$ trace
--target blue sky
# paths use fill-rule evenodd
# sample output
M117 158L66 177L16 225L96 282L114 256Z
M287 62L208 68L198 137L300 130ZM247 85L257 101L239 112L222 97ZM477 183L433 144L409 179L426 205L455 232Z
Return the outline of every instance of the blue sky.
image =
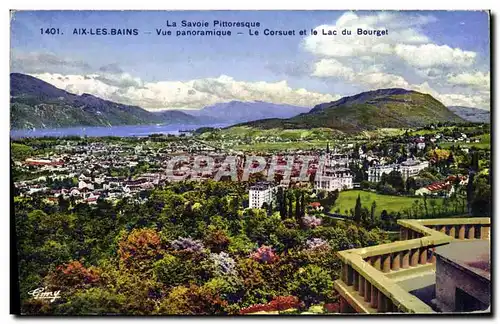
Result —
M335 11L66 11L25 11L14 13L11 25L11 68L13 72L29 73L55 85L77 93L88 92L121 102L137 104L149 109L178 108L199 108L205 104L233 100L261 100L311 106L319 102L380 87L405 87L433 94L447 104L473 105L488 110L489 82L489 18L487 12L439 11L378 12L362 11L351 12ZM349 40L331 37L298 36L248 36L245 28L230 28L235 34L239 29L246 34L227 37L188 36L182 37L155 36L155 28L166 28L166 21L211 21L216 19L230 21L258 21L262 26L258 29L309 30L325 25L334 28L364 26L368 28L387 27L390 36L367 41L362 36ZM72 28L138 28L139 36L72 36ZM65 35L40 35L40 28L59 28ZM383 45L379 50L371 50L379 43ZM414 57L422 57L422 61L416 61Z

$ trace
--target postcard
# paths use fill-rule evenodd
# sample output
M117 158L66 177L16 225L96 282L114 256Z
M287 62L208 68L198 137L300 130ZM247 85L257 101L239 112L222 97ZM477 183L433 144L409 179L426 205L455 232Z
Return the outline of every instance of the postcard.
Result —
M11 313L19 315L117 315L322 316L363 315L491 315L491 246L492 182L491 171L490 11L118 11L11 10L10 88L11 234Z

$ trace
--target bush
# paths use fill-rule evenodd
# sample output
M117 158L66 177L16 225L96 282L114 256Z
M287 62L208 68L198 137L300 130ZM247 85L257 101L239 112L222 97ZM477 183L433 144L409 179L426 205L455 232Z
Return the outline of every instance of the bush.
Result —
M275 253L271 247L263 245L250 255L251 258L262 263L273 263L279 260L279 256Z
M306 228L314 228L320 226L322 223L322 219L318 217L311 215L307 215L303 217L303 223Z
M100 279L100 274L98 270L94 267L86 268L78 261L73 261L69 263L57 267L55 271L48 276L48 282L55 287L59 287L69 289L76 289L90 286L97 283Z
M166 298L162 301L157 310L157 314L182 315L216 315L227 314L228 303L220 298L216 293L215 295L210 287L202 287L195 285L191 285L187 287L183 286L179 286L173 289Z
M182 260L174 255L166 254L164 258L154 263L153 270L154 275L157 280L167 286L176 286L181 284L188 283L194 280L194 276L192 264L190 261Z
M156 230L144 228L146 229L135 229L130 232L130 234L120 240L118 244L119 247L118 254L123 262L130 267L136 267L142 269L152 264L151 261L154 261L160 258L162 253L160 236Z
M299 269L294 276L293 281L289 283L289 288L291 293L296 296L299 296L300 300L304 301L307 307L313 304L327 301L332 297L333 289L333 281L328 272L324 269L315 265L309 265Z
M259 312L267 312L282 311L294 308L298 308L302 307L302 304L297 297L293 296L279 296L274 298L271 302L264 304L257 304L249 306L250 307L243 308L238 312L241 314L249 314Z

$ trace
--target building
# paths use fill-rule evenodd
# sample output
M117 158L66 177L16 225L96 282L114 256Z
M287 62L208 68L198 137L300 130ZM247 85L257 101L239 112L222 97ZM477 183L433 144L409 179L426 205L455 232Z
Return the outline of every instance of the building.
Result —
M450 197L454 192L454 187L449 183L443 181L441 182L437 182L427 186L421 188L415 191L415 195L420 196L429 195Z
M397 171L400 172L404 180L408 179L409 177L413 177L417 175L421 171L429 166L429 161L421 161L414 159L408 159L400 164L380 165L373 166L368 168L368 181L373 182L380 182L383 174L388 174L393 171Z
M445 181L441 181L433 183L427 186L421 188L415 191L415 195L421 195L419 196L429 195L449 197L455 192L455 188L454 184L456 183L460 186L465 186L468 182L468 178L464 176L459 175L458 177L453 175L448 177Z
M249 208L261 208L264 203L268 204L274 201L277 190L278 187L269 182L262 182L257 184L250 187L249 192Z
M401 173L404 180L408 179L409 177L413 177L417 175L421 171L429 167L429 162L427 161L421 161L414 159L409 159L401 163L399 170Z
M353 176L351 171L347 168L326 168L321 174L317 174L315 178L315 189L321 190L332 191L339 190L339 191L353 188Z
M426 145L424 140L422 139L418 139L416 142L416 146L418 150L422 150L425 149Z
M389 165L378 165L371 167L368 168L368 181L373 182L380 182L383 174L388 174L393 171L398 169L398 165L396 164L391 164Z

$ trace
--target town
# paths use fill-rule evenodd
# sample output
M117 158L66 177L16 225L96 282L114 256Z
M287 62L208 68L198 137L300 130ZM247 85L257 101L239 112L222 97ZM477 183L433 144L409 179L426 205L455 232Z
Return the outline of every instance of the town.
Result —
M100 199L115 203L124 198L132 199L139 203L147 201L148 193L157 188L163 188L171 182L182 181L224 180L245 181L249 198L241 207L258 208L276 201L277 188L303 188L312 197L318 192L369 192L400 197L429 197L450 198L456 191L467 187L470 169L468 164L470 147L475 147L488 130L480 126L465 127L459 132L446 127L442 130L414 130L415 135L403 134L379 140L327 141L325 146L308 149L287 149L282 152L271 151L236 151L225 147L237 147L240 143L238 139L226 140L226 145L220 145L222 136L212 140L201 140L202 136L153 135L148 137L120 139L112 138L103 140L86 138L36 139L32 146L18 154L14 152L13 171L15 183L16 196L25 197L35 196L44 198L48 202L56 203L61 199L70 199L73 204L83 203L94 204ZM13 149L30 145L30 138L13 142ZM488 161L489 150L478 150L483 160ZM269 143L281 142L278 137L268 139ZM44 153L31 155L24 151ZM335 206L321 206L330 210ZM262 137L257 136L255 140L262 141Z

